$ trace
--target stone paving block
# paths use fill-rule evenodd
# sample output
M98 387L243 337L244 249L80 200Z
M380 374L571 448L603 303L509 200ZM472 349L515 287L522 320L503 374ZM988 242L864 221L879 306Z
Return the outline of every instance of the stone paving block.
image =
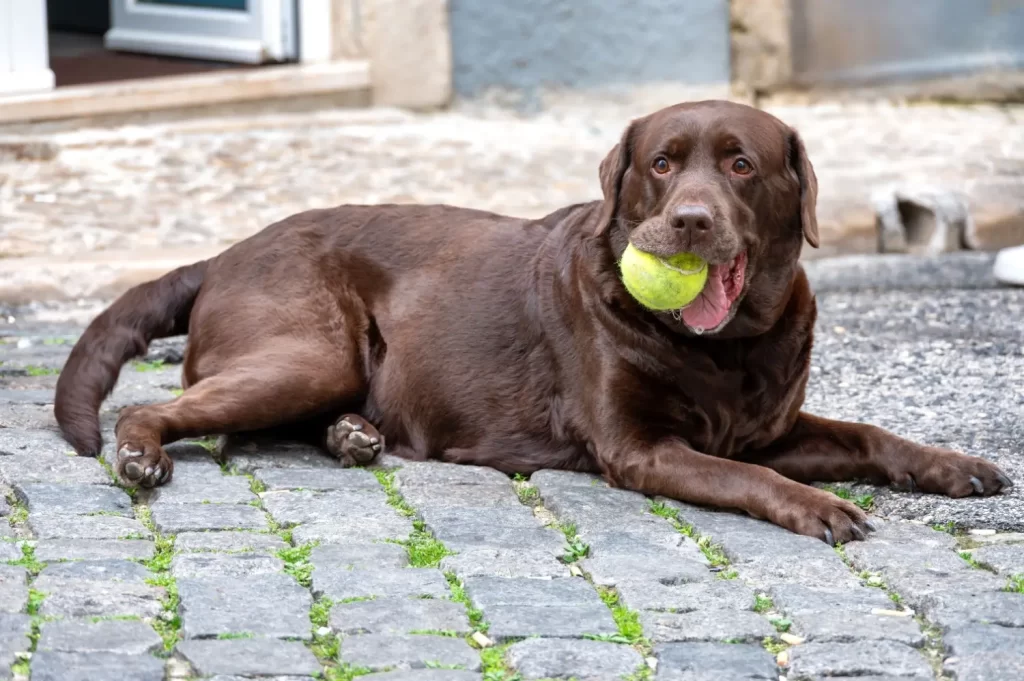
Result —
M410 505L420 511L429 508L506 508L521 511L525 508L521 503L512 485L507 482L501 485L414 486L401 488L401 494Z
M575 578L548 580L526 579L508 579L493 577L474 577L465 580L464 584L468 597L477 607L484 608L501 605L574 606L603 605L601 599L591 586L583 579Z
M544 579L563 578L569 576L568 567L553 557L551 553L529 549L482 548L478 549L465 548L456 555L447 556L441 560L440 567L443 572L452 571L461 579L478 576L490 576L506 578L533 578Z
M242 554L191 553L176 555L172 558L171 572L176 579L191 578L199 579L225 577L242 578L252 575L282 573L284 566L283 560L275 556L254 553Z
M655 681L760 681L777 681L780 674L774 658L758 644L688 643L671 643L655 646L654 651L658 664Z
M202 531L198 532L183 532L176 535L174 547L176 552L184 553L197 552L250 553L272 553L289 547L278 535L244 531Z
M974 559L994 569L1003 574L1024 574L1024 544L1007 544L981 547L971 551Z
M253 474L257 470L275 468L295 468L306 469L313 468L342 469L339 461L320 448L304 443L280 441L269 438L238 436L232 436L225 439L221 455L231 469L241 473Z
M85 653L41 651L33 655L31 666L33 681L124 681L128 679L135 681L164 681L164 660L148 655L139 656L105 652Z
M408 461L395 473L395 479L400 489L415 487L448 487L460 485L488 485L492 486L511 485L511 479L506 475L489 467L431 462L418 462Z
M184 466L176 465L172 481L162 486L140 492L140 500L154 508L167 504L245 504L258 499L251 490L249 480L242 476L224 476L217 466L202 466L210 471L201 479L189 479L182 475Z
M408 566L408 551L402 546L387 543L375 544L321 545L314 547L310 554L310 561L315 570L375 570L383 568L403 568Z
M0 678L10 678L3 675L15 660L18 653L29 651L31 646L29 635L31 631L32 619L30 615L18 613L0 613Z
M44 483L26 483L13 486L18 499L25 503L30 513L58 513L80 515L95 513L107 513L131 517L131 499L124 491L115 487L98 485L64 485Z
M129 537L137 539L152 539L153 535L142 523L133 518L120 516L100 515L87 516L63 514L42 514L34 513L29 516L28 527L37 539L119 539Z
M599 476L592 474L549 469L538 471L529 477L529 482L533 485L538 487L543 486L549 489L572 487L598 487L605 488L609 487Z
M469 671L480 671L479 653L460 638L419 635L380 635L370 634L345 638L341 643L340 660L350 665L375 671L383 671L393 668L423 668L436 665L458 666Z
M80 485L112 485L112 480L104 468L93 458L66 455L62 453L40 454L0 456L0 478L9 485L36 483Z
M65 560L101 560L106 559L147 560L153 557L155 550L154 542L145 540L63 539L54 539L50 540L40 540L36 545L35 557L42 562L49 562Z
M604 530L596 531L578 529L578 535L590 548L591 554L648 555L656 559L665 557L684 558L706 563L707 559L693 540L680 533L662 519L652 515L656 522L652 524L644 523L632 524L626 528L609 531Z
M580 561L582 569L590 574L594 583L601 586L614 586L621 581L649 579L660 583L676 584L715 580L715 574L709 571L708 563L682 558L671 560L655 560L651 556L642 554L633 556L619 554L599 555Z
M611 530L622 528L626 524L636 522L656 524L666 532L675 531L667 522L649 513L649 503L646 497L638 493L625 490L597 486L585 487L551 487L544 484L537 484L544 506L553 513L562 521L575 523L578 529L592 529L601 528Z
M323 544L362 544L392 540L406 540L413 531L412 520L389 511L388 514L375 517L307 523L294 527L293 536L296 543L319 542Z
M239 529L268 530L267 520L262 510L246 505L199 504L169 504L155 506L152 510L152 518L155 526L159 532L174 534L187 531L225 530Z
M128 616L155 617L162 611L161 601L165 595L164 589L143 583L94 581L78 579L60 579L39 576L33 585L34 589L44 592L46 596L39 611L42 616L67 617Z
M61 455L65 456L75 453L73 449L61 436L56 430L49 430L9 427L0 429L0 455L21 456L28 458L35 456L43 457Z
M333 606L330 615L330 628L341 635L366 634L406 634L432 632L454 632L463 637L472 631L464 605L440 599L379 598L374 600L340 603Z
M267 491L304 490L315 492L332 491L379 491L382 487L373 472L364 469L322 468L303 469L299 468L267 468L256 470L252 475L265 486Z
M18 566L0 565L0 612L13 613L22 611L27 603L28 595L28 574L25 568Z
M608 608L602 605L545 606L539 605L493 605L486 608L483 615L489 624L488 636L498 642L535 636L553 638L581 638L589 636L616 635L618 630Z
M506 659L510 667L526 679L578 679L582 681L589 679L622 679L634 673L644 664L643 657L629 646L590 640L558 640L530 639L511 645L506 652Z
M243 579L231 576L202 579L186 578L176 580L181 601L182 631L184 638L204 638L227 634L248 633L268 637L310 639L309 609L312 603L309 592L296 583L288 574L260 574L247 576Z
M371 674L363 677L366 681L481 681L481 675L470 671L450 669L411 669Z
M256 677L261 681L317 681L319 677L295 676L264 676ZM254 677L250 677L219 675L208 677L208 681L251 681Z
M520 513L502 509L427 509L421 513L427 528L450 549L457 552L487 547L512 549L527 546L534 550L546 551L555 556L562 555L565 549L565 540L561 533L541 527L526 507L521 507Z
M74 621L43 622L37 649L42 651L77 652L107 652L128 655L143 655L162 651L163 647L162 639L149 625L141 621L115 620L95 622L78 620Z
M949 626L969 622L990 623L1005 627L1024 628L1024 594L1017 592L993 591L975 591L965 587L962 591L947 591L935 594L929 599L926 610L930 619L941 626Z
M269 639L233 639L229 640L188 640L180 642L175 649L176 656L190 664L195 674L202 677L217 675L235 675L253 677L282 676L310 676L321 672L321 666L313 654L300 642Z
M421 597L446 598L449 592L446 579L438 570L425 568L383 568L371 571L350 570L340 567L316 569L313 574L312 590L316 597L325 596L335 601L356 598L416 598Z
M720 611L724 610L741 611L752 611L755 604L755 591L738 580L715 580L702 582L665 585L659 582L647 579L618 581L617 588L621 601L629 608L635 610L652 610L673 611L682 613L699 610Z
M806 643L790 649L790 662L787 677L796 681L821 677L847 676L860 677L872 675L885 675L924 679L932 679L931 668L923 654L912 647L889 641L863 641L850 643Z
M76 579L90 581L128 582L141 583L153 576L140 562L118 559L105 559L107 560L76 561L48 564L39 575L39 580L53 580Z
M10 541L0 541L0 562L15 561L22 559L24 555L22 550L17 543ZM7 537L13 536L10 534L1 534L4 529L9 530L11 529L0 522L0 536Z
M776 630L765 617L750 611L731 611L703 610L685 613L655 612L644 612L640 614L640 620L644 630L653 642L756 642L775 634Z
M328 492L294 491L267 492L262 495L263 506L280 525L288 527L304 523L320 522L324 521L358 523L364 518L398 515L396 511L388 505L386 496L382 489L372 490L332 491Z
M1004 627L992 624L963 623L952 626L944 635L943 642L947 647L949 655L945 658L944 667L952 678L962 681L976 681L1014 679L1022 678L1024 674L1024 629Z

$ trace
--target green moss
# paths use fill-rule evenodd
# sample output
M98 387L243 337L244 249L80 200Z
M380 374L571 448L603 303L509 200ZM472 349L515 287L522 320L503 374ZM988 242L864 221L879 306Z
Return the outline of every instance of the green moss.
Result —
M617 590L612 587L602 587L598 586L597 590L603 602L612 612L612 616L618 629L618 637L612 637L618 642L634 645L645 645L649 648L649 643L644 639L642 627L639 618L639 614L622 604Z
M25 372L30 376L46 376L57 375L60 373L60 369L44 367L33 365L29 365L25 367Z
M21 544L22 558L7 563L11 565L24 567L31 576L35 576L39 574L46 565L35 558L35 547L26 541Z
M766 637L762 642L762 647L767 651L774 656L789 648L789 645L773 637Z
M694 540L712 567L717 568L725 568L729 566L730 562L721 547L713 543L709 536L701 536L691 524L683 522L679 517L677 510L660 501L648 500L650 512L668 520L681 533ZM735 578L735 572L723 570L719 574L720 578L729 579Z
M284 571L292 576L301 585L306 588L311 587L313 566L308 560L312 550L320 542L311 542L309 543L277 550L276 554L284 563Z
M338 666L326 667L324 674L325 681L351 681L358 677L373 673L373 670L368 668L356 667L350 665L342 664Z
M486 632L488 627L487 623L483 619L483 613L472 605L467 595L463 584L454 573L449 571L445 573L445 577L448 583L452 601L462 604L466 608L468 617L474 630L479 631Z
M41 606L46 597L47 593L34 589L30 589L28 595L26 610L27 614L32 615L38 615Z
M763 594L757 594L755 597L754 611L758 613L764 613L773 610L775 606L771 598Z
M184 391L183 389L179 388L174 388L169 391L176 397L179 397L183 395Z
M10 507L10 511L8 515L8 522L11 527L16 527L24 525L28 519L28 510L26 505L12 492L5 497Z
M835 485L824 485L823 489L841 498L852 502L863 510L870 511L874 508L874 494L855 495L847 488Z
M589 545L584 542L578 537L576 524L571 523L564 523L557 526L565 537L567 545L566 551L561 558L563 563L570 564L587 557L589 553Z
M442 559L452 553L426 529L425 524L420 520L413 520L413 530L408 540L393 542L405 547L409 556L409 563L411 567L424 567L431 568L438 567ZM374 473L386 493L388 504L394 508L405 517L415 518L416 512L405 500L398 491L394 478L394 471L388 470L375 470Z
M481 651L481 662L484 681L520 681L521 677L518 673L514 673L509 667L505 659L505 655L512 642L485 649Z
M131 363L135 371L142 373L156 371L163 369L166 363L163 360L150 361L152 362L142 361L134 361Z
M1015 574L1010 576L1006 590L1012 592L1024 594L1024 574Z
M266 492L266 487L264 483L251 475L247 475L250 485L250 489L253 493L258 495Z
M235 632L231 633L224 633L218 634L216 638L219 640L225 640L248 639L255 638L255 634L251 632Z
M152 620L151 624L154 629L162 638L166 652L170 652L180 639L181 622L179 613L180 599L175 578L168 572L162 572L147 580L147 584L160 587L165 590L165 596L162 602L163 611L160 615Z

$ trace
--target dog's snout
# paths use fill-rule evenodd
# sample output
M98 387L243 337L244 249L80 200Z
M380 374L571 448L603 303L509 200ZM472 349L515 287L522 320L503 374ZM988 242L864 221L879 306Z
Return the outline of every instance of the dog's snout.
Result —
M680 205L672 211L672 225L677 229L695 231L707 231L711 229L713 224L713 219L709 210L705 207L701 205L692 204Z

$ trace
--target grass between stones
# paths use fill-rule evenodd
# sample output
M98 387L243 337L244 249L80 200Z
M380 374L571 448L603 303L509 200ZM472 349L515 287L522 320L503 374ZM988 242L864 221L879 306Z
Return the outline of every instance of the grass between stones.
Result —
M1024 594L1024 574L1014 574L1009 577L1006 591Z
M663 502L649 499L649 511L653 514L668 520L678 531L694 541L712 567L718 569L718 577L722 579L735 579L737 575L736 571L729 568L730 562L721 547L713 543L709 536L699 534L692 525L683 521L679 518L678 511Z
M824 485L822 489L829 492L842 499L852 502L866 512L870 512L874 507L874 495L870 493L859 495L854 495L852 491L845 487L834 485Z
M539 503L540 499L539 490L534 486L530 484L527 477L521 474L515 474L513 477L513 485L520 502L527 506L533 506Z
M401 515L413 519L413 531L407 540L394 542L405 547L408 553L410 567L418 567L435 568L439 566L442 559L452 553L426 529L425 523L421 520L416 518L416 511L405 500L398 491L394 478L394 471L378 469L373 472L385 491L388 504L397 510Z
M517 641L510 641L504 644L488 648L481 651L481 660L483 681L521 681L521 676L509 668L505 658L508 648Z
M158 360L154 361L135 361L131 362L133 369L137 372L143 373L161 370L165 367L165 362L162 360Z
M134 508L136 517L155 537L155 548L153 557L142 564L153 573L153 577L146 580L147 584L163 588L166 594L162 602L162 611L150 624L163 640L165 652L169 654L180 639L181 622L179 612L180 599L176 582L170 570L174 552L174 536L166 536L158 532L153 522L150 509L146 506L139 505Z
M589 556L590 547L578 537L577 528L574 523L562 523L554 526L564 534L567 544L567 548L565 554L561 557L561 561L566 564L571 564Z
M313 565L308 561L313 548L317 546L320 542L310 542L296 546L291 546L278 550L275 554L284 562L284 572L290 575L302 586L308 589L312 584Z
M37 377L44 376L59 375L61 369L44 367L33 365L29 365L25 367L25 372L30 376Z
M589 639L629 645L643 656L644 661L639 669L629 675L627 681L649 681L652 676L652 671L645 661L654 653L652 643L644 635L638 612L630 609L622 603L618 591L613 587L596 586L596 589L601 599L610 610L614 621L618 629L618 634L609 636L605 635L584 636ZM589 582L591 577L586 576Z
M14 492L10 492L6 497L10 510L8 517L9 525L13 528L23 527L26 523L28 519L28 509L24 502L17 498Z

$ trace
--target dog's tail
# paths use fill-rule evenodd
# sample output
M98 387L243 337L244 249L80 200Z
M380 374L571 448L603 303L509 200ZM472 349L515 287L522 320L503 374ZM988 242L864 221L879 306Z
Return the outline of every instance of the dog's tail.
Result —
M54 412L63 436L81 456L98 456L102 446L99 418L99 408L116 384L123 364L131 359L146 354L150 340L187 333L192 308L206 273L208 261L202 261L175 270L156 280L136 286L125 293L91 323L74 347L57 381Z

